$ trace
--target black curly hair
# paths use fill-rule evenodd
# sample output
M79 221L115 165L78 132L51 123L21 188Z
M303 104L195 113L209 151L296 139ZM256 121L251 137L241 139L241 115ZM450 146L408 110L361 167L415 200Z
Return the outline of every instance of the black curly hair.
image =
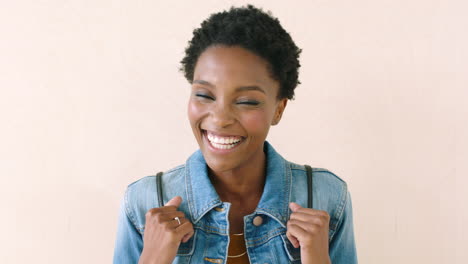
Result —
M278 19L273 17L270 12L265 12L261 9L249 5L245 7L231 7L229 11L225 11L213 14L209 18L202 22L201 27L193 30L193 37L189 42L188 46L185 50L185 56L181 62L182 65L180 69L184 74L185 78L192 83L196 63L200 55L209 47L215 45L238 46L242 47L254 53L264 59L269 63L269 70L273 78L279 82L280 86L280 91L278 95L278 99L288 98L293 100L295 87L300 83L298 79L298 71L300 64L298 59L301 51L295 44L288 32L283 29Z

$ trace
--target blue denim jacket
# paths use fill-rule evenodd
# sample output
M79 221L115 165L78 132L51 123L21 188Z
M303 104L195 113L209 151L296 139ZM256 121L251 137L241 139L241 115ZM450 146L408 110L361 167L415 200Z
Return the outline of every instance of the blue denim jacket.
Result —
M295 202L304 207L307 207L307 176L304 166L289 162L279 155L267 141L264 145L266 155L266 179L263 193L255 212L244 217L244 233L248 255L251 263L282 263L300 263L300 250L293 247L286 236L286 224L291 213L288 207L290 202ZM195 234L189 241L180 245L177 255L173 263L226 263L229 241L229 224L228 217L231 203L221 201L208 177L206 164L200 149L189 158L185 164L165 172L162 178L163 199L165 203L176 195L181 196L184 200L179 208L194 225ZM329 247L329 254L333 264L352 264L357 263L354 235L351 198L345 182L326 169L313 168L313 208L326 211L330 214ZM159 206L155 176L147 176L129 185L121 205L114 256L114 263L137 263L143 248L143 235L145 228L145 214L149 209ZM258 216L262 218L262 223L257 226L253 224L253 219Z

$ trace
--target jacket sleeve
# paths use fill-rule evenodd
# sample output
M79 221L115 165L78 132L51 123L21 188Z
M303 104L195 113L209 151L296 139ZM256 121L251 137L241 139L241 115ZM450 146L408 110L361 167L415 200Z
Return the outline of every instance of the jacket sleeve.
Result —
M341 220L340 220L336 231L329 245L329 253L332 264L353 264L358 263L354 236L353 225L353 218L351 197L349 192L346 188L346 199Z
M121 202L118 220L118 225L114 251L113 264L129 264L138 263L141 252L143 247L143 243L142 236L132 221L131 215L129 215L127 200L127 191L124 198Z

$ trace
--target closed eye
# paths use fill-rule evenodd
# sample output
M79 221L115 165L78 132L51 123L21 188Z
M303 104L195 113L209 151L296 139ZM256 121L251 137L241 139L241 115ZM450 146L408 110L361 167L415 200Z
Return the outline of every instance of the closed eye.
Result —
M197 97L203 98L206 99L214 100L214 98L208 95L204 94L197 93L196 96Z
M253 106L259 105L259 102L257 101L241 101L236 104L254 105Z

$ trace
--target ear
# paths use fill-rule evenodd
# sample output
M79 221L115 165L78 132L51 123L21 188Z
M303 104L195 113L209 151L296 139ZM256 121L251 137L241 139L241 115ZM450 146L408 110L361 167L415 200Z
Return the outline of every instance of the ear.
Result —
M287 103L288 99L286 98L284 98L278 101L274 117L272 121L272 125L277 125L281 119L283 113L285 108L286 108Z

